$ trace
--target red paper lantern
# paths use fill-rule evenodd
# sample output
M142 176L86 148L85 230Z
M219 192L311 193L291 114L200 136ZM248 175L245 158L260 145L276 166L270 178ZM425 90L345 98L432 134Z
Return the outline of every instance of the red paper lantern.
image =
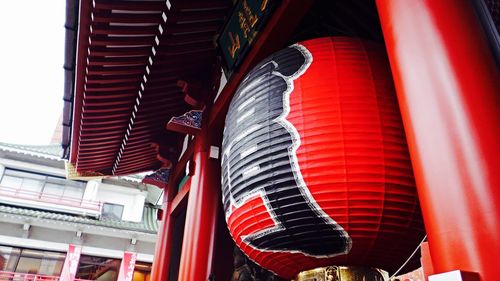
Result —
M222 168L223 202L230 233L238 246L255 262L285 278L293 278L298 272L320 266L331 265L364 265L394 271L407 259L423 237L424 232L406 140L388 62L383 47L357 39L332 37L312 40L296 44L276 53L254 68L246 77L235 94L227 114L224 134Z

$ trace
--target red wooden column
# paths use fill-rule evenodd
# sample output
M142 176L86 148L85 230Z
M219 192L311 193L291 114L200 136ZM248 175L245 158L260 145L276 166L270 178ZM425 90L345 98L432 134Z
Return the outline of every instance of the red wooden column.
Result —
M159 280L157 281L167 280L171 254L173 230L173 220L170 216L171 196L172 192L170 190L170 182L164 197L164 203L165 201L164 208L162 214L162 218L158 232L153 263L152 265L151 280Z
M68 249L61 273L61 275L59 280L64 281L74 281L78 270L78 267L82 249L82 245L77 245L69 244Z
M498 280L500 273L500 180L500 75L469 0L414 0L408 1L376 0L394 78L412 159L428 237L433 266L436 273L457 270L479 272L482 280Z
M131 252L125 251L123 255L119 270L117 281L132 281L133 276L137 257L137 253L133 252Z
M214 245L218 208L220 201L220 164L218 160L214 159L209 159L209 141L208 126L204 126L196 138L194 155L193 158L195 162L195 173L192 177L188 199L185 224L178 279L179 281L190 280L207 280L211 272L212 258Z

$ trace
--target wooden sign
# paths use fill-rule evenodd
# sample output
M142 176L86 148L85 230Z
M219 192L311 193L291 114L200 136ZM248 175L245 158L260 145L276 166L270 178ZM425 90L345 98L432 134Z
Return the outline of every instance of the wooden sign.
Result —
M224 62L224 70L227 77L231 75L235 68L239 66L248 52L251 48L260 30L264 27L267 20L270 16L273 9L276 5L276 1L268 0L241 0L236 4L231 15L217 40L217 43Z

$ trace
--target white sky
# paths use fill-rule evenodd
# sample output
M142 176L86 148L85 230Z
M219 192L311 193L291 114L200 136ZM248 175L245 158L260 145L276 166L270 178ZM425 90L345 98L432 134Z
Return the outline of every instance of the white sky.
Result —
M50 0L46 1L34 0L14 1L3 1L0 10L0 142L8 142L22 144L48 144L51 138L62 110L64 75L63 69L64 59L64 34L65 12L65 0Z

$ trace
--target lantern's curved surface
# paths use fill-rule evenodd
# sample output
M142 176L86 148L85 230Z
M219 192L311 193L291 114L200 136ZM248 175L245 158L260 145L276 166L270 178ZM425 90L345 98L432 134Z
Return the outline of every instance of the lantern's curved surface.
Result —
M227 114L223 140L222 175L223 203L230 232L237 245L255 262L283 277L291 278L303 270L331 264L372 266L391 271L397 269L417 246L424 233L409 154L388 62L383 47L356 39L331 37L311 40L296 44L274 54L255 67L246 77L235 94Z

